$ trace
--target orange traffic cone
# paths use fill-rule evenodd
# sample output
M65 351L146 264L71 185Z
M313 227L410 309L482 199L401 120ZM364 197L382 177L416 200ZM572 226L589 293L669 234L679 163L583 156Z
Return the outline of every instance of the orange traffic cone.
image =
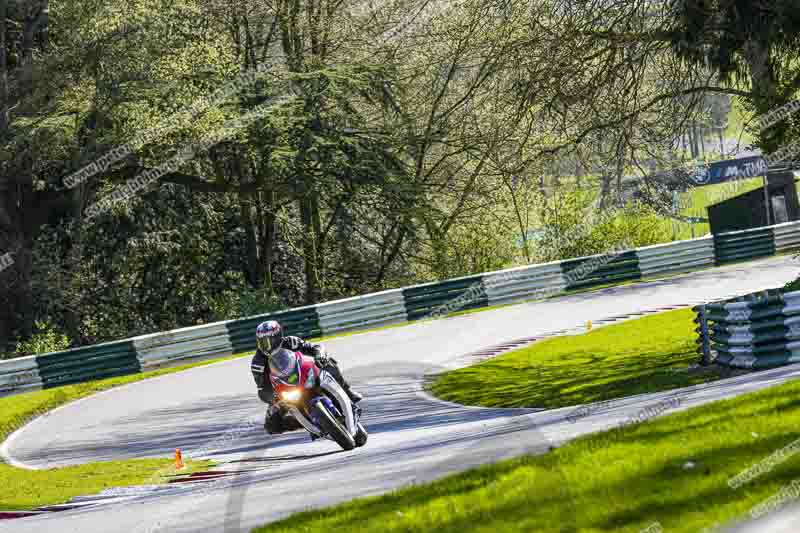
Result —
M185 466L182 460L182 456L181 452L179 448L175 448L175 465L176 469L183 469Z

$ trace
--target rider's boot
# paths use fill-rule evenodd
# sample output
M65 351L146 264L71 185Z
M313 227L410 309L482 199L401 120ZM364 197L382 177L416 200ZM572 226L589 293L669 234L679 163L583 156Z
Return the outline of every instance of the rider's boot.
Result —
M333 376L339 378L337 380L350 399L350 401L354 404L358 403L363 399L363 395L353 390L348 382L344 378L341 374L341 372L337 370L338 376Z
M353 404L360 402L363 398L363 395L362 395L356 391L352 390L349 385L343 387L344 389Z
M268 410L265 418L264 429L271 435L283 433L284 431L280 409L273 405Z
M350 385L344 378L334 359L328 359L325 368L336 380L347 394L353 404L360 402L363 398L363 395L351 389Z

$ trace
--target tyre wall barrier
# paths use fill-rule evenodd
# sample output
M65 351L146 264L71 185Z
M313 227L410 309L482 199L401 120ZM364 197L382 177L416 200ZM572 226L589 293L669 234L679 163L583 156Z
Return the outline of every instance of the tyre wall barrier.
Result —
M800 292L783 293L779 290L770 290L720 302L716 302L695 307L699 349L705 363L713 361L722 365L739 368L766 368L784 365L800 361Z

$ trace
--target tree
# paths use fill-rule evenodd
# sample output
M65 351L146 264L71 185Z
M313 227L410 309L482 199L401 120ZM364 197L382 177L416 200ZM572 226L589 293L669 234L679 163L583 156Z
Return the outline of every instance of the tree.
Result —
M800 67L796 60L800 47L800 18L795 1L785 0L736 2L732 0L705 2L694 0L681 0L674 3L675 22L668 32L676 53L689 64L703 66L718 74L721 81L733 88L753 114L763 114L794 99L800 86ZM792 120L776 124L757 134L757 145L767 153L771 153L798 135Z
M85 2L60 2L50 11L48 1L4 3L5 21L11 20L18 32L4 31L4 75L10 79L1 96L7 126L0 133L0 241L0 248L17 250L14 266L3 272L0 288L0 345L16 335L27 336L32 324L31 278L35 241L45 226L81 219L82 210L107 186L136 175L146 165L147 158L161 155L188 131L196 133L220 117L180 124L174 117L172 124L163 125L161 113L170 114L209 86L209 76L196 76L218 61L212 35L196 27L191 15L196 14L192 3L151 0L147 2L94 2L89 10ZM119 159L70 188L62 179L134 137L129 132L138 132L155 127L154 142L141 152ZM84 223L78 222L65 242L65 255L75 262L66 266L67 272L78 271ZM74 336L80 316L71 317L70 333Z

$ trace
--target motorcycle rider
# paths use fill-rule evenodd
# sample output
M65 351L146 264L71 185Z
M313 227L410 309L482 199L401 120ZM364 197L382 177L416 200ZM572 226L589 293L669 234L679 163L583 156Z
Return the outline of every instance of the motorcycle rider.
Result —
M283 348L302 353L313 357L317 366L330 373L342 387L354 404L364 398L358 392L353 391L342 375L337 363L334 359L328 357L322 344L314 344L295 336L285 336L281 325L276 320L270 320L259 324L256 331L257 350L251 362L251 370L258 389L259 398L265 403L269 405L264 424L265 430L271 434L282 433L285 429L283 425L283 418L280 410L274 402L274 391L269 376L268 358Z

